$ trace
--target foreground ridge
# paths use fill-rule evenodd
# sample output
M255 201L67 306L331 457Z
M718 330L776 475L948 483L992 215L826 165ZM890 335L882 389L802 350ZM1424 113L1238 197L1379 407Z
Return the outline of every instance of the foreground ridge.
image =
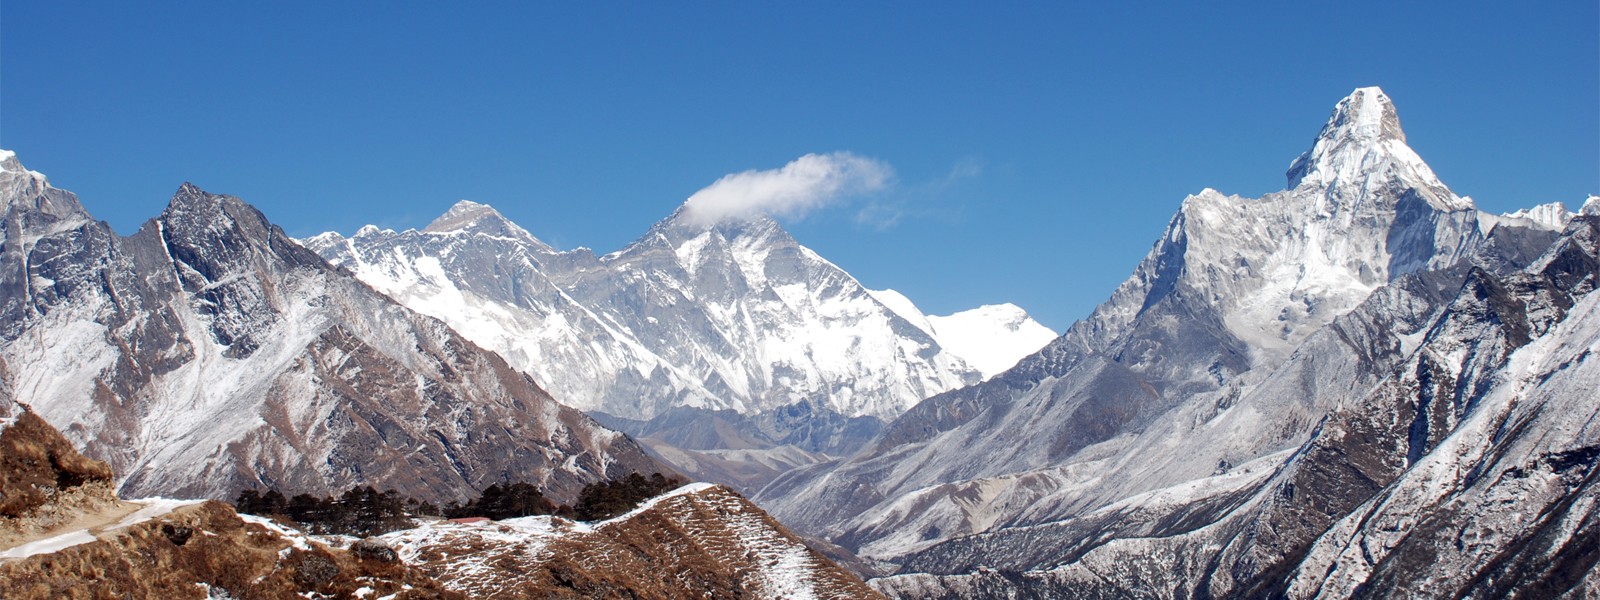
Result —
M25 409L0 427L0 446L8 450L7 459L49 456L41 461L6 460L0 467L0 487L7 499L31 497L26 503L10 502L0 513L0 596L17 599L101 596L279 598L310 594L331 597L455 598L704 597L866 598L880 597L856 577L815 552L749 502L724 487L694 483L652 499L622 516L589 524L550 516L464 522L437 520L364 540L335 536L311 536L267 518L238 514L228 505L215 501L119 500L108 490L109 468L81 456L49 425ZM42 496L17 493L38 488L27 483L40 478L84 481ZM124 509L103 526L90 524L106 503Z

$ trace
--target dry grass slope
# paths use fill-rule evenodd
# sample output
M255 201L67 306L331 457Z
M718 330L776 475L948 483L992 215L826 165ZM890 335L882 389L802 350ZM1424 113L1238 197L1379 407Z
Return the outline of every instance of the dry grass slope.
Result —
M311 543L308 549L298 548L289 540L259 524L243 522L225 503L206 502L121 530L96 542L0 564L0 597L17 600L63 598L206 598L219 591L239 600L285 598L308 592L347 598L364 587L380 597L398 593L397 599L464 598L461 594L443 589L438 583L400 563L357 558L349 552Z

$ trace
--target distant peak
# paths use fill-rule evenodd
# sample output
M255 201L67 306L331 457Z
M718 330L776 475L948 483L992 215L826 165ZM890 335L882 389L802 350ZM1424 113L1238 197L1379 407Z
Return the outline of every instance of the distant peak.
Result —
M680 205L667 217L658 222L652 229L663 232L672 232L673 236L694 235L713 230L720 231L728 238L751 235L768 235L775 231L783 231L783 227L769 215L762 213L723 215L715 220L706 220L686 203Z
M1556 230L1563 230L1574 214L1561 202L1553 202L1539 205L1528 209L1522 209L1509 213L1502 213L1502 217L1529 221L1536 225L1545 229Z
M550 248L527 231L508 219L490 205L467 200L460 200L442 215L434 220L422 230L427 233L449 233L454 232L479 233L497 237L522 238L546 249Z
M423 229L427 232L443 232L454 231L468 228L481 221L488 220L507 221L499 212L489 205L466 200L460 200L444 213Z

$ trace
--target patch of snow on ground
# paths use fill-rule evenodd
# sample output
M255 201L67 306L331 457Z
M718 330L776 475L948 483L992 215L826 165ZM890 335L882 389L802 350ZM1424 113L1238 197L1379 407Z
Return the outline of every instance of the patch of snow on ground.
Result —
M700 482L685 485L642 502L634 509L619 516L592 524L593 528L600 528L612 524L630 519L645 511L653 508L662 502L675 497L691 494L696 494L715 487L715 484Z
M309 551L311 547L306 534L296 529L286 527L268 518L239 512L238 516L247 523L256 523L290 541L293 548Z

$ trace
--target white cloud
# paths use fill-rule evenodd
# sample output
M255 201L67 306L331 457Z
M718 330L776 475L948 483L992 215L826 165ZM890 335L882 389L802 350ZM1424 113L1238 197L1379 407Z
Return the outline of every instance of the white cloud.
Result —
M685 216L700 224L714 223L730 217L748 217L760 214L789 218L801 217L810 211L827 205L843 197L882 190L888 186L894 177L893 169L885 163L846 152L836 152L825 154L807 154L777 169L747 171L726 175L691 196L685 203Z

